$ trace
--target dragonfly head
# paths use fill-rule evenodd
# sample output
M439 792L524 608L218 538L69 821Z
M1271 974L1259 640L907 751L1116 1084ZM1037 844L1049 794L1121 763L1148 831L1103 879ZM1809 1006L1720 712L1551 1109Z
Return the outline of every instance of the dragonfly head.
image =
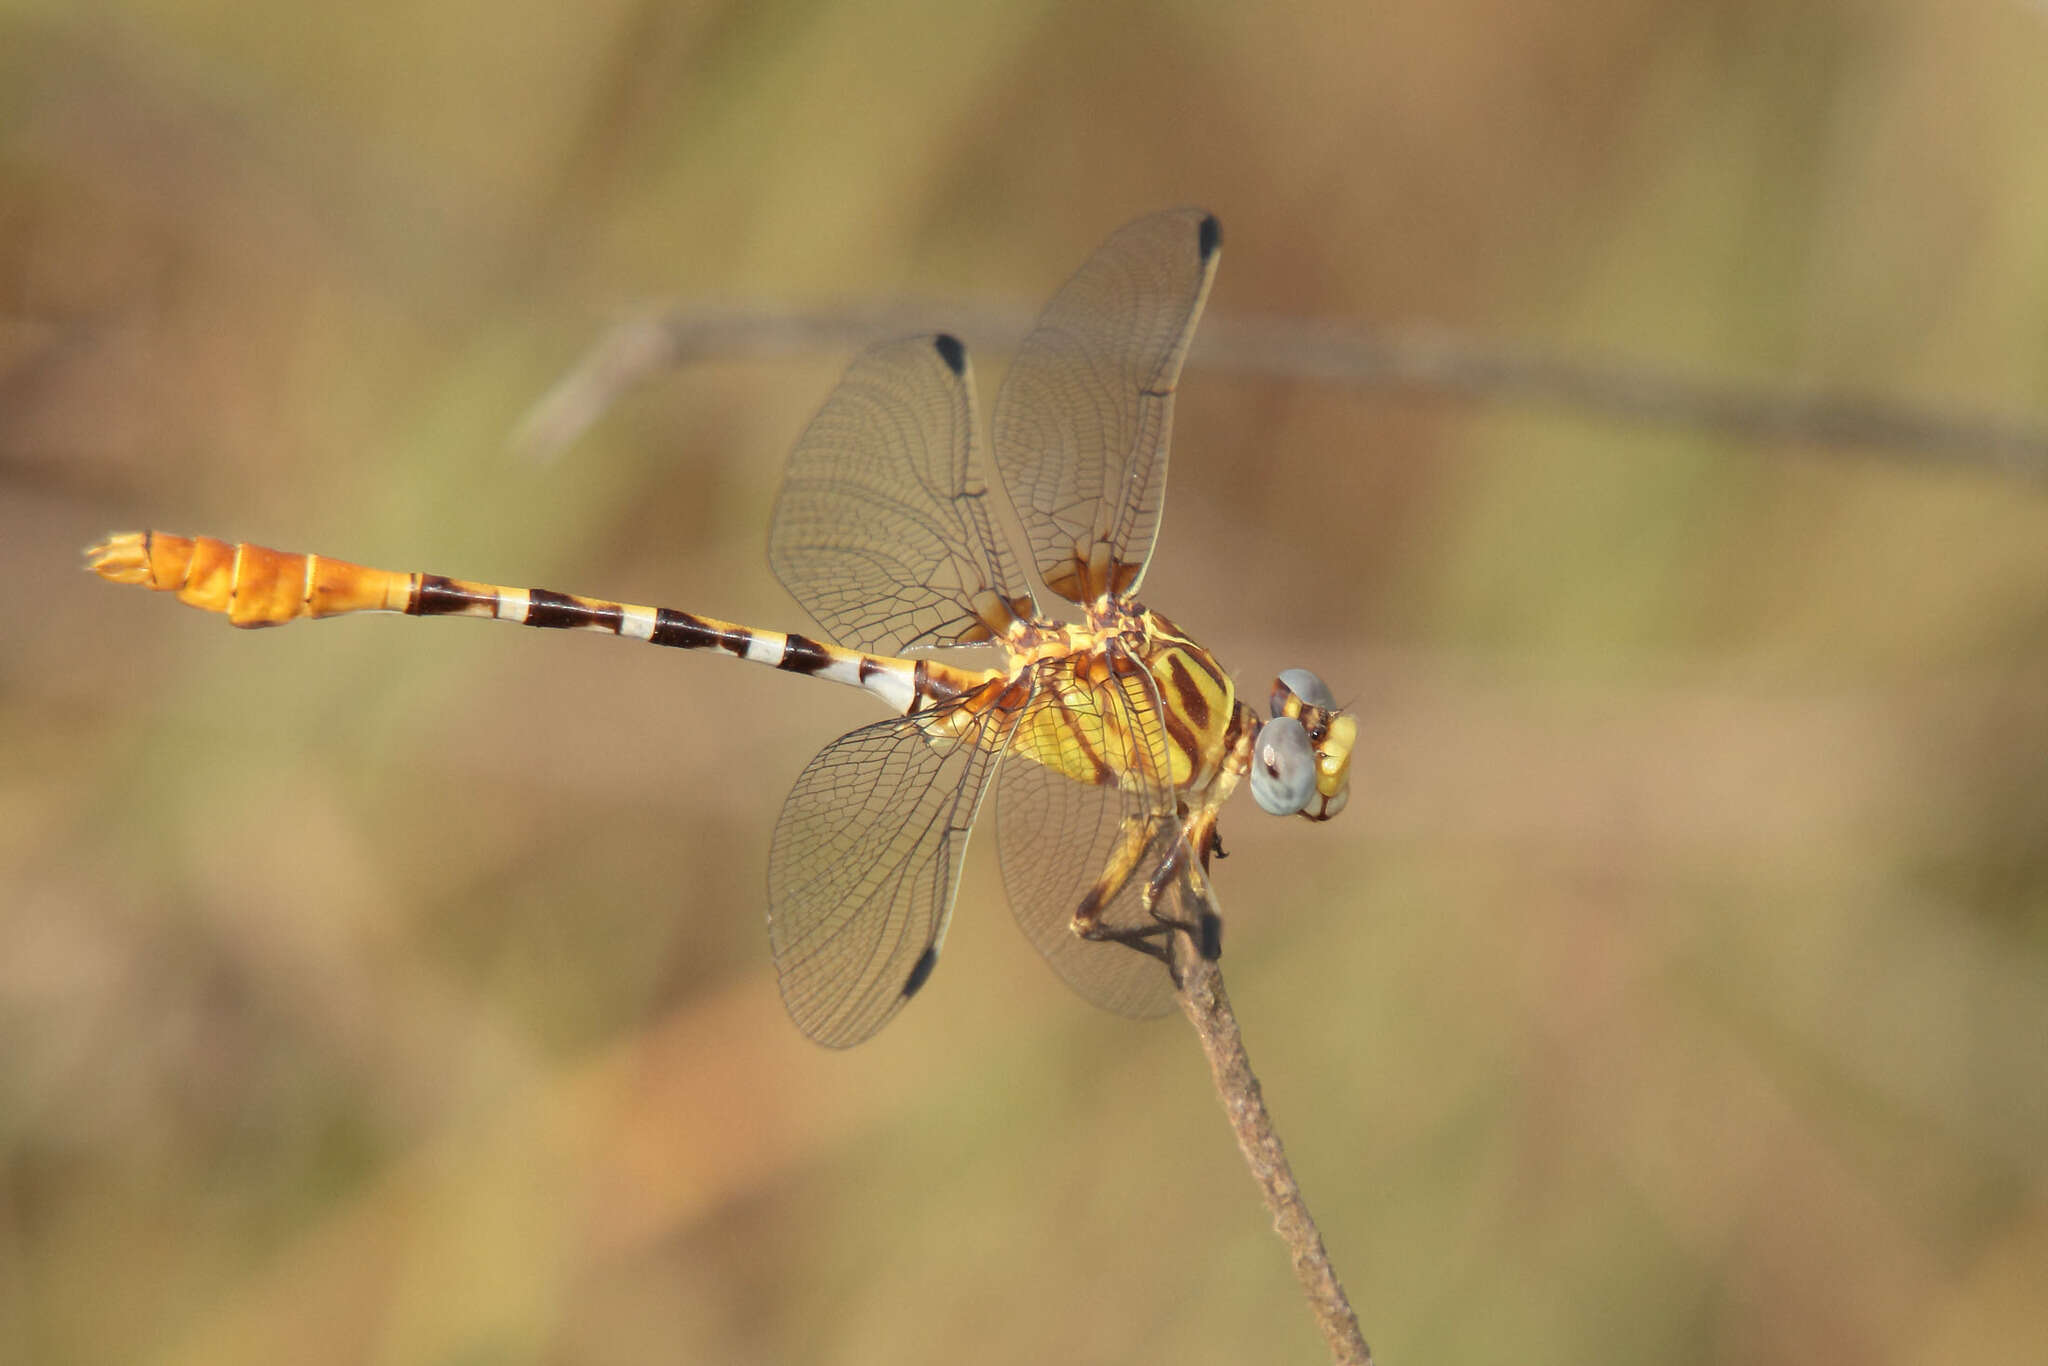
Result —
M1279 674L1270 697L1271 718L1256 736L1250 779L1254 798L1262 809L1274 815L1298 814L1315 821L1329 820L1348 802L1349 768L1356 735L1356 719L1339 709L1327 685L1316 675L1304 669L1290 669Z

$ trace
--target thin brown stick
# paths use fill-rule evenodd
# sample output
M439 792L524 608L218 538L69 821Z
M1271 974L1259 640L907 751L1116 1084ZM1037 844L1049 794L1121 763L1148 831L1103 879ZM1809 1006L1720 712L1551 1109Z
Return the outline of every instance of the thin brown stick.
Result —
M1628 421L1704 431L1734 440L1799 444L1841 453L1881 454L1915 463L1991 471L2048 485L2048 424L2016 417L1940 411L1858 395L1776 391L1696 380L1614 361L1574 361L1518 347L1475 341L1428 330L1211 316L1189 357L1191 366L1241 374L1440 394L1476 402L1528 404ZM950 304L853 307L827 312L779 312L766 308L682 309L650 312L613 327L527 415L514 444L532 458L547 459L569 445L630 389L663 369L710 357L775 356L845 349L879 338L944 327L997 350L1014 349L1030 325L1022 311Z
M1343 1366L1372 1366L1372 1353L1297 1182L1263 1100L1262 1091L1245 1050L1218 964L1201 956L1190 936L1176 933L1174 952L1180 1004L1200 1039L1218 1092L1239 1147L1272 1215L1275 1230L1288 1248L1294 1269L1335 1362Z

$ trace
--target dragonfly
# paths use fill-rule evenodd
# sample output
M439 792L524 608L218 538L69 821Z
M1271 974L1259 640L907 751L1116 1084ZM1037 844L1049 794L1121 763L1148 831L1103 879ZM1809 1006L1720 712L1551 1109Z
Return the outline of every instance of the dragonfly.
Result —
M1150 214L1111 234L1052 299L1014 357L992 413L993 477L1007 493L1038 582L1080 620L1047 615L992 499L977 435L973 369L959 339L936 333L879 343L859 355L795 445L771 520L770 567L823 630L822 637L762 630L676 610L363 566L317 555L152 531L115 534L87 551L90 567L112 582L149 586L247 628L364 612L483 618L541 628L585 630L740 659L867 690L895 714L835 739L804 768L780 811L768 861L768 931L782 998L797 1027L817 1043L846 1048L872 1037L929 981L944 943L970 833L992 790L1002 879L1018 925L1059 975L1090 1002L1133 1018L1166 1013L1177 989L1170 936L1181 932L1210 960L1221 955L1221 923L1208 879L1222 805L1245 779L1263 811L1326 822L1346 805L1357 720L1308 669L1280 672L1262 719L1208 649L1136 598L1158 539L1178 378L1219 262L1221 228L1212 214L1185 208Z

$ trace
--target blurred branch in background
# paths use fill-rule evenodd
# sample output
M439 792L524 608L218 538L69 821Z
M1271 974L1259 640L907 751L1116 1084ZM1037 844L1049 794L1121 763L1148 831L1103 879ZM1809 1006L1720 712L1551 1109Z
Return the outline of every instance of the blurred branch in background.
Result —
M1211 317L1194 345L1189 364L1214 371L1380 389L1410 389L1482 402L1547 406L1595 416L1704 431L1736 441L1797 443L1930 465L1991 471L2048 486L2048 425L2008 416L1936 410L1859 395L1767 390L1691 379L1620 361L1577 361L1507 344L1479 341L1433 330L1276 319ZM886 337L936 330L959 331L975 345L1014 351L1032 321L1025 312L951 304L855 306L832 312L785 312L752 307L650 311L613 327L529 413L514 435L515 450L544 462L575 441L629 389L664 369L713 358L777 356L848 349Z

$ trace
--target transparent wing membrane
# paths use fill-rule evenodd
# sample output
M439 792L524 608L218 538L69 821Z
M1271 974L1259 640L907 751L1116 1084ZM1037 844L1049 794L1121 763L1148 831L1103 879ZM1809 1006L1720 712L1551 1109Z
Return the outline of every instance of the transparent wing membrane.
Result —
M1035 565L1053 593L1083 604L1105 592L1134 593L1150 558L1162 510L1175 386L1216 266L1221 236L1215 219L1199 209L1178 209L1143 218L1114 233L1056 295L1019 351L998 397L993 424L996 461L1029 536Z
M975 416L971 376L964 350L954 337L926 336L879 344L860 355L801 438L789 462L770 531L770 562L779 579L838 643L880 654L987 640L991 594L1022 616L1032 611L1028 585L994 527L971 469Z
M1033 702L1010 740L1011 753L999 778L996 820L1004 884L1020 928L1060 976L1089 1001L1125 1016L1150 1017L1172 1009L1175 985L1163 962L1122 942L1085 940L1072 929L1075 913L1091 896L1100 897L1101 924L1113 932L1155 931L1160 923L1143 907L1143 892L1154 869L1182 840L1159 709L1149 676L1114 647L1103 656L1068 656L1037 664Z
M847 734L823 750L804 771L784 804L772 844L769 875L771 949L787 1009L804 1033L819 1043L842 1048L862 1042L886 1024L929 975L946 928L971 825L1019 710L1000 701L1001 681L928 713L886 721Z

